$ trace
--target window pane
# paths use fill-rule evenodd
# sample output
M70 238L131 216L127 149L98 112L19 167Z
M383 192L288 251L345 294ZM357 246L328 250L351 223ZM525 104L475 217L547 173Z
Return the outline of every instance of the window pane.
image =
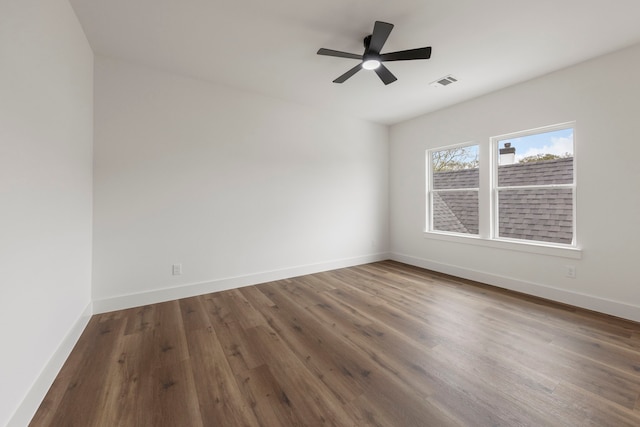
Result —
M499 236L503 237L566 244L571 244L573 237L573 189L569 188L554 189L549 188L545 189L528 189L500 190L498 196Z
M437 231L443 231L470 234L478 234L478 218L479 214L478 205L478 191L439 191L433 193L433 229Z
M441 171L433 173L433 187L435 190L444 189L473 188L479 188L479 167L475 168L452 171Z
M431 157L433 176L433 189L477 188L479 187L478 172L478 145L472 146L460 147L436 151L431 153Z
M511 186L567 184L573 184L573 128L559 130L498 141L498 187Z

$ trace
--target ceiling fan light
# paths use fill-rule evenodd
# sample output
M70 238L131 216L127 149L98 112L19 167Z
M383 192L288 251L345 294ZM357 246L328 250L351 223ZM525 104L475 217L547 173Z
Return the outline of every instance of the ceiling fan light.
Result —
M373 70L377 68L381 65L381 61L374 59L368 59L362 63L362 67L367 70Z

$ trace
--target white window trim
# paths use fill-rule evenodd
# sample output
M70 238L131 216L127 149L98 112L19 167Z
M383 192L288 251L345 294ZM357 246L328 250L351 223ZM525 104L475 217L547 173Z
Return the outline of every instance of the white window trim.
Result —
M428 239L500 249L575 259L582 259L582 249L578 246L577 235L577 169L576 165L577 151L575 143L573 157L574 161L573 174L573 183L542 186L525 186L521 188L573 188L573 244L562 244L520 239L512 239L498 236L497 193L498 189L514 189L520 187L496 187L497 181L498 141L511 138L527 136L535 134L570 128L574 130L574 142L576 138L577 129L576 122L564 123L491 137L488 142L490 155L488 164L489 168L489 184L490 194L489 213L483 212L482 200L478 200L480 204L479 221L479 235L467 234L433 230L433 215L431 211L433 190L432 185L432 171L431 152L467 146L478 145L480 161L480 182L479 195L482 194L483 144L473 141L430 149L426 150L427 169L426 180L426 228L423 232L423 236ZM483 222L483 216L491 219Z
M488 239L475 235L470 235L458 233L431 231L424 231L423 236L427 239L470 245L513 251L531 253L556 257L560 257L574 259L582 259L582 250L581 248L564 245L547 244L543 242L501 238Z

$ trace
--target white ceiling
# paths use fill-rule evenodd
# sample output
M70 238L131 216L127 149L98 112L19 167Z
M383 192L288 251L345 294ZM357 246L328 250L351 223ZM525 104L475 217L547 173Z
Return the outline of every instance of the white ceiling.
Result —
M181 74L303 104L331 110L385 124L390 124L441 108L640 42L640 0L325 0L313 2L298 0L70 0L96 54L119 58ZM362 39L370 33L376 19L396 25L381 53L427 46L434 48L431 59L386 64L399 80L386 87L373 72L363 70L343 84L335 84L331 81L358 63L354 60L315 55L320 47L362 54ZM433 88L429 83L450 73L460 81L447 87Z

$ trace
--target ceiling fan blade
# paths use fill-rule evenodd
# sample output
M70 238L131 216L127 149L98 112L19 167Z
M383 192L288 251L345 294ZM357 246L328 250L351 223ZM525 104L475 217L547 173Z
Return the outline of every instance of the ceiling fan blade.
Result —
M373 31L367 52L379 54L382 48L390 34L394 26L395 25L386 22L376 21L374 25Z
M422 48L412 49L401 51L387 53L380 55L381 61L397 61L406 60L425 59L429 59L431 55L431 47L426 47Z
M318 50L317 54L319 55L323 55L337 57L347 58L360 60L362 59L362 55L360 55L339 51L328 49L322 48Z
M379 64L381 65L377 68L375 70L376 73L384 83L386 85L387 85L397 80L397 79L383 64Z
M361 64L359 64L354 67L339 77L332 81L335 83L342 83L344 82L356 73L362 69L362 68Z

